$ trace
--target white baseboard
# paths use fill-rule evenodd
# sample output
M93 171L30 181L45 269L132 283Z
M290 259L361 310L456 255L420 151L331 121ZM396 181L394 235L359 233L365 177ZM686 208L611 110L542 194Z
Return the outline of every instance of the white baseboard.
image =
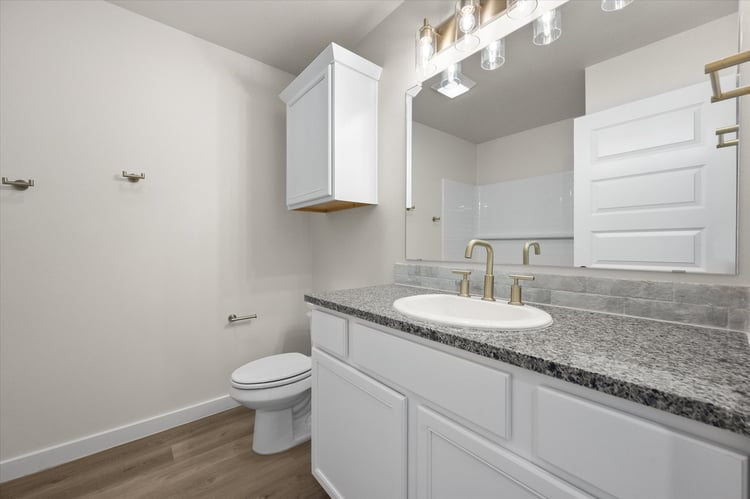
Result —
M0 482L6 481L49 468L129 442L236 407L240 405L227 395L112 429L98 433L6 460L0 462Z

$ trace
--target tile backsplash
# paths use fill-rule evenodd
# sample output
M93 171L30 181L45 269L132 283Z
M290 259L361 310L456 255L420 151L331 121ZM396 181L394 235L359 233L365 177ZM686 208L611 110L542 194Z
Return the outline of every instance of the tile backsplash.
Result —
M533 272L535 281L522 281L524 302L554 305L712 327L750 332L750 287L740 286L725 286L690 283L680 283L563 275ZM457 291L459 279L451 271L454 267L433 264L411 263L397 263L394 267L394 283L404 284L448 291ZM509 299L510 283L503 273L496 273L495 294L498 299ZM471 293L481 295L483 283L483 270L475 270L471 274Z

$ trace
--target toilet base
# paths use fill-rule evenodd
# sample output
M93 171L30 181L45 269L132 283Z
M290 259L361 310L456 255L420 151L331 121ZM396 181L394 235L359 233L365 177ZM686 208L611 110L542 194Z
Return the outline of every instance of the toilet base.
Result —
M308 391L306 397L290 408L278 410L256 410L252 448L255 453L265 455L284 451L309 440L311 431L310 418L310 396Z

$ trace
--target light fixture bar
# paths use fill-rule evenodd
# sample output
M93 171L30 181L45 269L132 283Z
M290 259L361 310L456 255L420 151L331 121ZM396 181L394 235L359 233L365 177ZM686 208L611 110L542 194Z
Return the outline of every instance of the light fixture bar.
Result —
M451 16L434 29L438 36L437 52L441 51L453 45L456 38L457 22L455 16ZM504 12L507 7L507 0L484 0L480 2L480 27Z
M569 2L571 0L539 0L538 5L533 15L529 18L518 20L511 19L504 15L505 10L501 8L500 12L490 16L488 21L483 21L479 28L475 33L480 39L479 45L470 52L461 52L455 49L452 42L455 37L442 32L438 39L438 50L430 59L429 69L417 67L415 84L425 82L454 63L464 59L468 55L479 51L494 41L505 37L523 27L530 24L535 16L537 17L552 9L557 8ZM437 30L445 30L446 26L455 25L455 16L451 15L449 19L438 25ZM485 7L483 7L481 19L485 19ZM489 0L488 6L494 5L490 3L498 0ZM505 0L499 0L505 6ZM500 4L494 4L496 8Z

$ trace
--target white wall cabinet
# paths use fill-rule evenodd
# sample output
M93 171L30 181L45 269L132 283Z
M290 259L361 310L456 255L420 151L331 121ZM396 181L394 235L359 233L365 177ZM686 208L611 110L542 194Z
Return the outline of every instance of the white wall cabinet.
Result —
M382 69L376 65L337 45L332 43L279 95L287 107L287 207L291 210L329 212L377 203L377 112L378 82Z
M602 498L704 499L708 497L747 499L750 438L718 429L545 376L347 316L315 308L312 320L313 364L313 473L333 498L404 497L423 499L454 498Z

